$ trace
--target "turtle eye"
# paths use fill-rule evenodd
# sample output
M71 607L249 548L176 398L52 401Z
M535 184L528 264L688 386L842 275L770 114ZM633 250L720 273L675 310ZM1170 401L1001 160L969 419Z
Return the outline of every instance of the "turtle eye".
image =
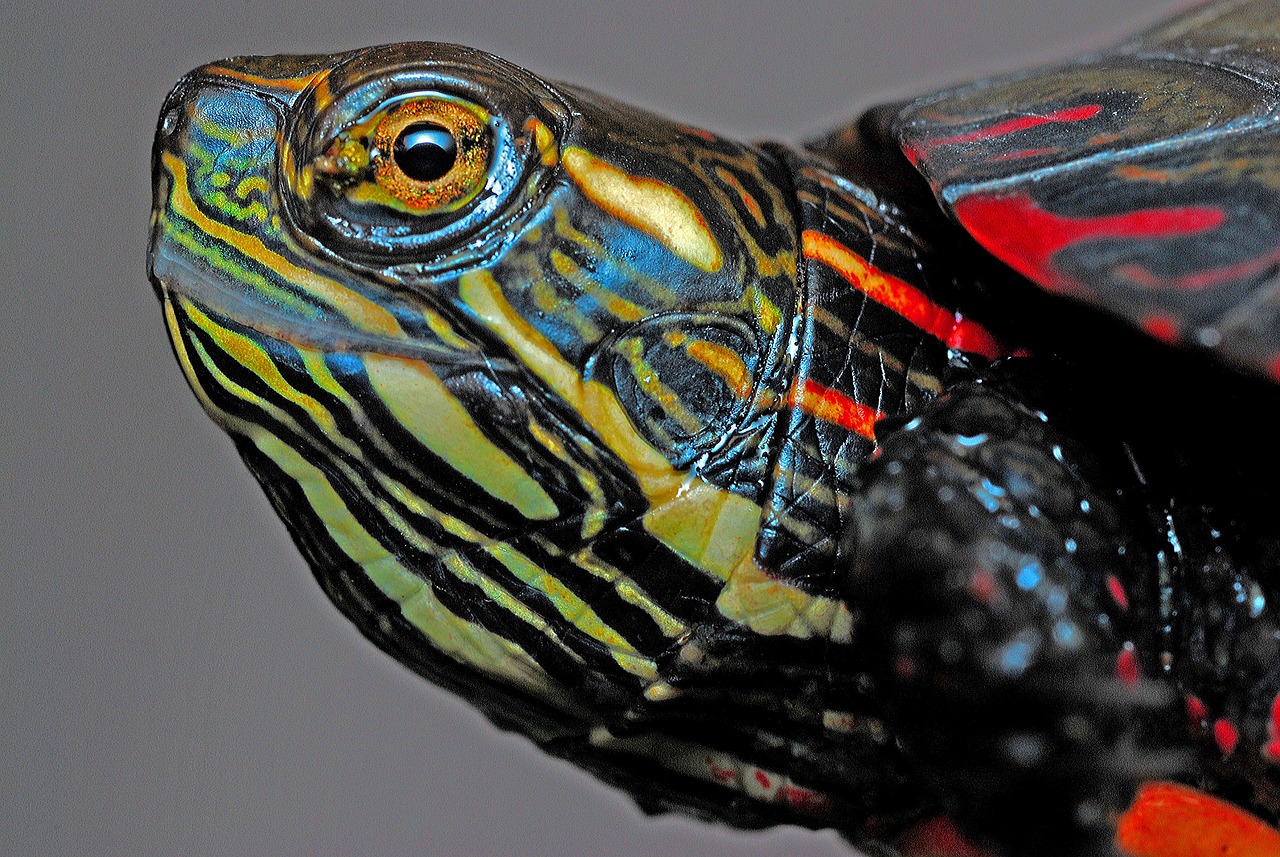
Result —
M392 155L392 162L407 178L421 182L432 182L444 177L455 164L457 157L457 144L452 134L448 129L434 123L422 122L407 126L395 140Z
M357 186L353 192L395 208L417 214L431 214L456 210L470 201L484 187L493 147L487 116L480 108L457 100L435 97L402 101L385 113L373 131L369 155L374 169L374 185Z
M564 138L568 117L557 96L532 78L492 76L472 53L439 46L407 46L371 49L352 55L350 63L309 88L293 107L280 160L284 206L291 229L355 264L414 264L418 271L444 269L502 243L510 233L504 224L533 212L527 204L554 178L558 165L552 153ZM425 51L420 63L406 60Z

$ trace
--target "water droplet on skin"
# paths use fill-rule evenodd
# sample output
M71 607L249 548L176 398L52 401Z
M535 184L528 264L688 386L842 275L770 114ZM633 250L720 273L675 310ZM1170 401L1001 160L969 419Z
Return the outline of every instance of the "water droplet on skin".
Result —
M1034 629L1026 628L1021 631L1002 648L1000 655L1000 668L1003 673L1014 678L1020 676L1030 665L1037 653L1041 642L1041 637Z
M970 448L978 446L988 439L988 435L984 433L973 435L957 435L955 438L956 442L963 447Z
M1096 825L1102 819L1103 813L1101 805L1093 801L1084 801L1077 805L1075 811L1076 819L1080 826L1085 827L1090 827Z
M1072 538L1067 538L1064 542L1064 547L1067 553L1074 554L1077 549L1077 542Z
M1025 641L1014 641L1006 646L1001 652L1000 667L1002 672L1012 677L1020 676L1025 671L1029 664L1031 655L1030 645Z
M1030 767L1036 764L1044 757L1046 750L1045 742L1040 736L1023 734L1008 737L1004 743L1007 757L1016 764L1026 767Z
M1034 589L1040 582L1043 576L1043 568L1036 562L1030 562L1019 569L1016 578L1016 582L1019 587L1026 591Z
M984 507L989 513L994 514L999 510L1000 504L996 497L992 492L987 489L989 482L985 482L980 486L972 489L972 494ZM1003 494L1003 490L997 489L999 494Z
M1197 340L1203 347L1212 348L1217 346L1221 343L1222 337L1220 331L1211 327L1205 327L1197 331Z
M902 511L906 506L906 499L902 491L895 489L887 491L883 498L883 502L889 512L894 513Z

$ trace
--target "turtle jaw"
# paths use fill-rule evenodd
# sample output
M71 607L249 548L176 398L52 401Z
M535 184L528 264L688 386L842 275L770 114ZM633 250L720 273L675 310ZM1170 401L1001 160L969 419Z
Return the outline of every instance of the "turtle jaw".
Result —
M228 60L194 69L177 84L165 102L155 136L152 164L154 192L147 274L163 304L187 304L278 340L329 352L363 352L417 357L445 363L458 358L464 343L447 344L422 320L423 308L397 299L375 273L350 267L295 227L287 201L293 194L289 165L294 157L287 115L300 99L314 97L315 88L323 88L329 68L342 59L299 56Z

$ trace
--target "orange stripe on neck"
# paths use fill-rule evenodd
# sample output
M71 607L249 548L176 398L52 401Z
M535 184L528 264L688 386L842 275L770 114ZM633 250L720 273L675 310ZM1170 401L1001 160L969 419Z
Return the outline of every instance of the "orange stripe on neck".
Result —
M920 289L875 267L858 254L830 236L815 230L805 230L802 235L804 256L827 265L856 289L871 299L896 313L917 327L940 340L949 347L995 359L1009 354L1009 350L981 325L934 302Z
M874 423L884 415L875 409L860 403L839 391L825 387L810 379L800 379L788 397L788 404L827 422L836 424L874 441Z

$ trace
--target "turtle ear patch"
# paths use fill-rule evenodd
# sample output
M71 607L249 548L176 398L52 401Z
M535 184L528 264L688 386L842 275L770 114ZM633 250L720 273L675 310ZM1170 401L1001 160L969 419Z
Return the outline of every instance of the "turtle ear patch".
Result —
M635 325L610 344L601 361L602 379L615 390L620 403L639 432L679 467L687 466L735 432L750 411L755 396L760 347L751 332L730 319L681 313L657 316Z

